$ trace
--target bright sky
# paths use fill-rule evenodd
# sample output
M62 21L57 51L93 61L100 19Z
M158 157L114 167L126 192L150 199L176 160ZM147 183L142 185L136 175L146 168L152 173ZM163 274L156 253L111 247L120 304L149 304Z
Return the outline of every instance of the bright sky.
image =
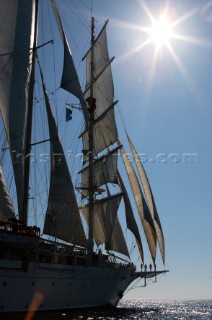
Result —
M110 55L116 57L113 66L115 93L127 130L139 153L142 153L162 224L166 243L166 267L171 270L166 276L159 278L157 283L153 283L145 288L139 288L128 293L127 298L193 298L212 299L212 203L211 199L212 189L212 172L211 168L212 156L212 106L212 1L180 0L165 1L155 0L144 1L138 0L93 0L93 11L98 31L109 17L108 38ZM91 0L70 1L64 1L64 8L71 7L74 12L69 16L60 3L60 7L65 23L72 22L69 29L70 45L77 67L89 41L88 30Z

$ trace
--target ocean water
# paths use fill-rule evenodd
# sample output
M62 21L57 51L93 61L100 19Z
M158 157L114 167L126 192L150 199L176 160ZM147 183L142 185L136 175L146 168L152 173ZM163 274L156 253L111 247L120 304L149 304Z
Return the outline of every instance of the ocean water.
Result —
M80 310L72 312L68 311L35 313L21 314L0 315L0 320L73 320L129 320L145 319L152 320L167 320L165 319L174 320L212 320L212 300L188 300L180 301L176 300L172 301L168 300L122 300L117 308L111 309L95 309L84 311Z

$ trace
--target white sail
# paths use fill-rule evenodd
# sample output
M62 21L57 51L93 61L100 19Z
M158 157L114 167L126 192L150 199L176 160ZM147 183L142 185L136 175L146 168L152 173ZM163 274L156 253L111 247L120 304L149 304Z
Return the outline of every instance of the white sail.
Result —
M93 216L94 216L93 220L94 238L95 241L98 246L106 241L106 238L104 230L104 226L101 221L98 211L99 208L95 206ZM89 209L87 205L80 207L81 212L82 212L84 217L86 220L87 224L89 224Z
M96 119L111 106L113 102L114 95L114 91L112 75L111 68L108 51L106 32L106 23L105 25L95 41L94 45L93 54L94 73L93 76L94 80L93 87L93 95L96 100ZM86 82L85 97L88 97L90 93L89 91L91 78L91 67L90 69L91 61L91 51L90 49L86 56Z
M93 96L95 97L96 101L96 118L98 118L102 114L112 105L113 101L114 94L113 87L113 83L111 69L111 65L109 64L103 73L99 76L97 80L94 81L93 90ZM90 94L89 90L87 90L84 97L88 98Z
M139 231L134 215L130 201L128 194L123 181L119 172L118 170L117 174L118 176L118 180L120 188L123 193L123 197L125 206L126 218L127 228L132 232L135 237L136 241L139 251L142 261L144 261L144 257L143 248Z
M114 112L114 91L112 75L111 68L111 60L109 60L109 56L108 52L106 32L107 21L105 25L96 39L94 43L93 50L93 87L93 96L96 100L95 118L94 125L94 156L117 141L117 131ZM91 48L85 56L86 58L86 81L85 98L88 98L90 95L91 73ZM85 150L88 150L88 132L83 133L83 146Z
M127 135L130 147L131 147L132 152L138 171L142 184L143 188L147 201L149 209L150 212L153 219L154 224L156 232L158 242L162 257L164 263L165 261L165 247L163 234L161 225L157 210L152 192L146 173L142 164L139 158L135 148L132 142L128 136L129 135Z
M129 160L125 151L123 147L121 149L121 153L128 176L133 193L139 214L140 214L142 224L149 248L152 258L153 262L155 262L156 254L156 234L153 221L150 213L146 204L146 202L143 196L142 191L139 184L138 179L136 175L133 167Z
M43 81L45 100L49 126L50 143L51 151L51 163L50 186L48 204L44 228L44 233L58 238L71 243L83 246L85 245L86 240L74 191L66 160L60 140L58 136L58 132L45 87ZM58 160L58 154L60 157Z
M116 142L118 138L117 128L116 125L114 112L114 108L112 107L105 113L94 122L93 132L94 140L94 155L96 155ZM82 137L83 141L83 149L88 151L89 147L89 135L87 130L86 132L84 132Z
M106 250L112 250L124 254L128 256L128 251L125 249L126 245L124 237L122 237L123 233L120 231L119 226L115 225L119 223L117 219L117 213L121 198L122 194L118 194L101 200L97 200L94 205L93 216L94 214L94 236L95 242L99 245L105 243ZM88 204L80 208L87 222L88 222L88 215L89 217L88 208ZM115 230L118 230L118 234L115 233ZM116 238L116 242L115 240L114 236Z
M88 122L88 113L85 101L83 95L81 87L76 70L74 64L70 48L63 28L59 13L54 1L52 0L51 1L52 5L58 26L61 37L63 42L64 52L64 57L63 70L61 82L61 88L71 93L77 97L80 101L82 109L86 122L87 124Z
M98 188L104 184L109 182L118 184L117 175L117 158L116 154L114 154L117 150L117 148L113 150L113 151L106 155L98 159L93 165L93 184L96 190L98 190ZM89 166L88 166L78 172L82 174L82 193L83 197L87 197L88 195L89 181Z
M129 253L126 242L124 236L119 220L118 216L117 216L115 221L111 238L110 242L108 246L108 250L114 251L122 254L129 257Z
M13 165L15 177L18 205L20 217L22 210L24 194L25 159L25 155L27 139L28 105L29 101L30 77L32 69L33 47L34 42L35 14L35 0L10 0L8 1L0 0L0 22L1 20L0 32L0 108L2 115L6 133L13 161Z
M7 220L11 218L15 218L15 215L12 203L6 184L1 167L0 168L0 221Z

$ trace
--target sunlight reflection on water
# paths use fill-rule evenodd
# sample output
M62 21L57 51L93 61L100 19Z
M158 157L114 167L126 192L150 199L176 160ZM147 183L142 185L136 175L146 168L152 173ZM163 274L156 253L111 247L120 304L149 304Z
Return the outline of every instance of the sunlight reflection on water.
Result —
M212 301L208 300L179 301L145 300L122 300L117 308L112 308L84 310L56 312L50 312L36 313L33 318L33 320L61 320L59 319L68 320L124 320L133 319L137 320L141 319L152 320L163 320L167 319L172 320L212 320ZM0 317L1 320L25 320L27 315L21 314L11 314L9 315L5 315Z

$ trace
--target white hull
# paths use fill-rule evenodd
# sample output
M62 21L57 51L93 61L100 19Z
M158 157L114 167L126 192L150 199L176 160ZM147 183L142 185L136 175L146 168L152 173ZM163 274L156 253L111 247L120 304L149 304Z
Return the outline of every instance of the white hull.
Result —
M58 264L35 262L30 262L25 267L22 261L0 260L0 312L10 312L32 310L53 310L104 306L108 305L115 306L121 298L123 293L129 285L134 279L135 274L132 268L123 267L117 264L117 268L106 266L99 267L87 266L70 266Z

